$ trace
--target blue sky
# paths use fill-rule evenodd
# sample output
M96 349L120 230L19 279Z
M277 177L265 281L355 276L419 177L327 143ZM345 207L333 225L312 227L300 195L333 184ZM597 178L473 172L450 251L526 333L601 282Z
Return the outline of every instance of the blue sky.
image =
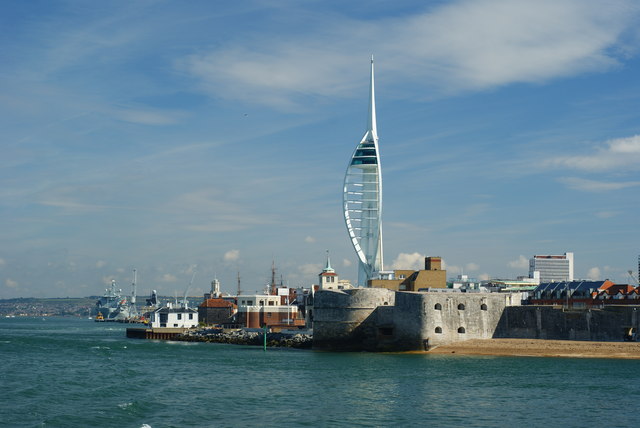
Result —
M100 294L113 277L126 289L135 266L141 295L154 288L165 294L182 293L197 270L190 294L202 294L217 275L225 292L235 292L238 271L245 291L260 290L269 279L272 260L287 286L314 284L329 249L333 266L343 278L357 280L356 259L342 219L342 182L349 158L366 128L370 54L376 57L376 92L384 190L383 223L385 268L419 268L425 255L442 256L451 277L462 271L477 278L514 277L527 274L527 260L535 254L574 252L576 277L628 282L627 270L638 270L640 197L640 7L634 1L352 1L246 1L242 2L176 1L45 1L0 3L0 298L39 296L83 296Z

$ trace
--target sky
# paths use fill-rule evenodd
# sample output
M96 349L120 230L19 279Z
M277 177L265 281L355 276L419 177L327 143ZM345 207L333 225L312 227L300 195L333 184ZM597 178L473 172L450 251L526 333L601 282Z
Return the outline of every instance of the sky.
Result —
M462 273L480 279L526 276L532 255L574 253L576 277L630 283L629 270L636 276L640 246L640 5L634 1L547 0L401 1L142 1L8 0L0 4L0 297L79 297L101 294L113 278L127 292L136 268L139 296L156 289L163 295L206 293L213 278L220 279L223 292L236 293L238 273L244 292L262 291L275 264L278 280L291 287L315 284L328 255L341 279L357 280L357 259L347 235L342 212L342 185L349 158L366 130L370 57L375 56L377 120L382 167L384 268L420 269L425 256L442 256L450 278Z

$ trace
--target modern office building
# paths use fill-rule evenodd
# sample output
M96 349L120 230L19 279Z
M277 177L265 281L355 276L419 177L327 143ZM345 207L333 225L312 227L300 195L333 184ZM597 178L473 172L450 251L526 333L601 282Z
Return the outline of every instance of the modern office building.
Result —
M539 272L539 277L540 283L556 282L563 281L574 281L574 262L573 253L570 252L563 255L534 255L534 257L530 259L529 274L530 279L535 277L535 272Z
M344 217L349 237L359 259L358 286L366 286L368 281L376 276L383 268L382 221L382 181L376 124L375 98L374 87L374 65L372 56L371 64L368 124L367 130L354 152L349 162L345 176L343 191L343 199Z

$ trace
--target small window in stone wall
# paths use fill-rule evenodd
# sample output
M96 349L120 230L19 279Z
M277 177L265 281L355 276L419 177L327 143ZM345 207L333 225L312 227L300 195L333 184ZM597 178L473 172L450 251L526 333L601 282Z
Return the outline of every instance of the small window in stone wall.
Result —
M435 333L442 333L442 328L440 327L436 327L435 329Z
M487 305L483 303L480 308L482 309L480 310L486 311L487 309Z
M434 307L435 310L441 310L442 308L440 303L436 303Z
M465 305L461 303L459 304L458 305L458 310L465 310Z
M465 328L463 327L459 327L458 329L458 333L465 333Z

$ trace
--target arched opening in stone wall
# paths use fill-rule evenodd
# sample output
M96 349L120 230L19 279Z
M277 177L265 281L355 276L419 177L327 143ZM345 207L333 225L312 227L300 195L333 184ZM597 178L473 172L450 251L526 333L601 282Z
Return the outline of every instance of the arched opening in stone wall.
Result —
M440 303L436 303L434 307L435 310L441 310L442 308L442 307Z
M459 327L457 331L459 332L457 333L465 333L465 328L463 327Z
M436 327L435 329L435 333L442 333L442 328L440 327Z
M486 311L487 309L487 305L483 303L480 308L482 309L480 310Z
M461 303L459 304L458 305L458 310L465 310L465 305Z

